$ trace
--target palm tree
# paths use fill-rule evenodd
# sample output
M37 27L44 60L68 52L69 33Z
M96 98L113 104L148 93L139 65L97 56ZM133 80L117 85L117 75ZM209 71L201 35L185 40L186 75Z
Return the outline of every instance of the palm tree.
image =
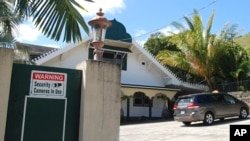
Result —
M210 31L211 29L214 16L214 12L213 11L209 19L206 29L204 29L203 24L201 18L199 14L195 9L194 12L193 20L188 17L184 17L190 29L186 29L184 25L177 23L178 22L173 23L175 27L182 31L181 32L173 35L172 42L177 45L180 50L180 51L177 52L173 51L167 53L163 51L164 52L160 52L157 58L161 60L162 62L174 67L178 67L189 72L193 74L197 74L200 76L204 77L210 89L211 87L212 89L212 80L213 74L215 70L214 66L212 66L211 61L213 61L209 57L210 43L213 36L210 35ZM168 57L171 55L173 57Z
M32 0L33 1L27 0L0 0L1 9L0 12L0 27L4 26L3 30L3 34L1 31L2 37L3 35L6 37L11 35L13 39L12 31L13 27L17 26L21 22L19 21L27 18L31 18L35 24L35 26L41 30L43 34L50 38L54 40L59 41L63 34L63 41L68 42L76 42L82 40L81 27L87 34L89 31L88 27L84 19L80 14L75 7L82 9L80 10L88 11L74 0L48 0L44 1ZM10 40L5 38L5 41L14 41ZM92 2L92 0L84 0L87 1ZM18 22L15 20L18 19Z
M220 61L220 65L223 71L222 75L224 80L225 80L228 82L237 82L237 87L241 86L240 85L240 81L246 80L248 78L249 66L249 57L246 50L240 46L236 44L234 44L230 46L227 46L227 50L226 48L223 53L224 53L223 57L218 58Z
M220 43L223 43L219 45L222 46L227 49L223 50L224 54L224 58L220 58L220 60L225 60L220 64L226 69L222 69L230 72L228 73L223 73L225 74L229 74L230 79L234 80L239 81L239 79L245 78L247 77L247 73L246 73L249 69L249 59L247 50L236 43L234 41L235 36L239 33L235 31L237 27L237 25L232 25L226 24L218 35L219 40L220 39L225 39Z
M192 19L188 17L184 17L186 21L189 28L187 30L183 24L175 22L172 24L182 32L177 34L173 34L171 41L172 43L176 44L180 51L170 51L168 50L160 51L157 57L162 63L170 66L179 68L193 74L203 77L207 84L210 89L211 90L215 88L215 84L219 82L223 82L226 78L228 68L223 68L224 65L220 59L229 59L230 55L226 53L232 51L238 54L237 50L231 50L230 48L231 44L228 44L231 39L229 35L232 35L237 27L234 25L228 26L228 25L223 28L217 36L211 33L210 34L214 16L214 10L209 18L206 28L204 28L201 18L198 12L194 9L194 14ZM235 63L235 59L234 62L229 63Z
M152 34L149 39L148 39L144 45L144 48L154 55L155 57L159 52L159 51L167 49L168 50L174 50L174 51L178 50L176 46L177 45L171 44L172 43L168 40L170 40L171 36L166 36L162 33L159 32Z
M14 48L14 43L15 41L13 35L17 30L17 25L21 23L21 18L12 10L12 3L8 1L2 0L0 0L0 47L9 48Z
M15 46L15 42L14 33L18 33L17 27L21 22L23 20L27 18L31 18L35 24L35 26L41 30L43 34L50 38L54 40L59 41L62 35L64 34L63 41L68 42L76 42L82 40L81 29L82 27L87 34L89 32L88 28L83 18L74 6L75 6L85 11L88 11L80 5L74 0L48 0L44 1L32 0L34 1L26 0L0 0L0 47L10 48L14 48L15 58L14 58L16 62L27 62L29 54L27 50L18 50ZM87 1L92 2L92 0L84 0Z

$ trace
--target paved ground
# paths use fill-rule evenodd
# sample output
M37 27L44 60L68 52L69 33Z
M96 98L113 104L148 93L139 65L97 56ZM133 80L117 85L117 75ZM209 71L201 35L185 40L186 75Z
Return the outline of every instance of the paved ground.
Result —
M201 123L203 122L192 123L191 126L184 126L181 122L171 121L160 122L148 123L137 124L125 125L121 125L120 128L120 141L229 141L229 134L230 124L250 125L250 116L248 119L242 120L235 118L226 119L223 121L215 121L214 125L209 126L205 126Z

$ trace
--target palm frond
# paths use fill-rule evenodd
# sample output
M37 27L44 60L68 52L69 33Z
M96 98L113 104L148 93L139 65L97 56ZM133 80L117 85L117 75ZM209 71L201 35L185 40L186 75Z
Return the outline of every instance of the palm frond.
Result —
M17 26L21 23L21 21L20 17L16 15L11 4L7 1L0 1L0 45L1 43L0 47L2 47L13 48L15 40L14 38L14 34L18 34L18 30Z
M190 17L184 16L184 18L186 21L188 25L190 30L194 30L194 26L192 20L193 19L188 18Z
M32 1L26 0L18 0L17 6L17 10L20 14L21 15L32 17L36 27L37 27L41 30L44 35L54 40L58 41L61 39L66 42L77 42L82 40L82 38L81 29L83 29L88 35L89 31L89 30L87 25L80 13L79 13L75 7L79 7L81 9L85 11L87 11L86 9L79 4L74 0L54 0L40 1L36 0Z
M213 11L209 18L205 32L205 38L207 39L210 37L207 37L211 34L210 33L212 26L213 20L215 15L215 11Z
M172 67L176 67L180 68L184 70L188 70L190 68L188 63L187 63L186 59L183 58L184 54L181 54L183 53L178 51L162 50L164 51L160 51L156 57L162 64L167 65Z
M217 38L222 40L229 41L233 41L233 40L239 32L236 32L236 30L238 26L237 24L231 24L227 23L227 25L226 23L217 35Z

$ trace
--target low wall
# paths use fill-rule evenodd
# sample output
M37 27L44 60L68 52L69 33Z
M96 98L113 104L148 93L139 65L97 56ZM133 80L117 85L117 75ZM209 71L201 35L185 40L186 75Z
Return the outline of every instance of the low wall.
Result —
M98 61L92 60L87 60L78 65L77 69L83 70L82 81L82 93L81 97L80 118L79 141L119 141L120 116L120 103L121 91L120 84L121 72L120 68L117 64Z
M4 141L6 123L7 113L9 96L10 86L12 70L13 56L13 51L12 49L4 48L0 48L0 91L1 89L0 96L0 141Z
M245 102L247 103L250 108L250 91L242 92L244 91L238 91L236 92L227 92L230 94Z

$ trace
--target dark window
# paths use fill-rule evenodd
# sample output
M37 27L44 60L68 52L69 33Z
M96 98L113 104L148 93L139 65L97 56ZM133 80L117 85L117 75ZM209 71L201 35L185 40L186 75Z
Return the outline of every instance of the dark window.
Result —
M224 99L222 94L211 94L209 97L209 98L211 102L220 103L224 103L225 101L225 99Z
M116 58L114 56L116 55L112 52L104 52L103 55L103 59L111 59L112 60Z
M224 99L226 103L235 104L236 103L234 98L233 97L228 95L224 95Z
M136 92L133 97L134 101L133 99L134 105L135 106L148 107L150 104L150 98L143 93L141 92Z
M103 61L106 62L113 62L121 65L122 70L127 70L127 55L126 53L118 52L108 51L104 51L103 54ZM93 59L94 57L94 50L93 48L89 48L89 53L88 57L89 59Z
M210 101L213 102L221 102L222 100L222 98L221 100L222 96L218 94L211 94L209 97Z
M198 100L197 98L198 103L209 103L210 102L209 95L202 95L198 96Z

